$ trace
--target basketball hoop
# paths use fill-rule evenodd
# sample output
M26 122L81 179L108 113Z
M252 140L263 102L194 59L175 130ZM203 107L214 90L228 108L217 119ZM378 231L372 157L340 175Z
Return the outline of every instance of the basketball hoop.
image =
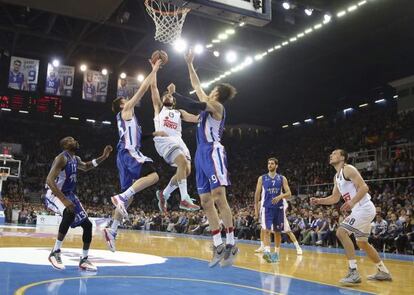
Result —
M153 20L156 26L155 39L156 40L163 43L170 44L177 40L181 35L183 25L187 14L191 9L187 8L180 7L169 2L165 2L162 0L145 0L146 10Z

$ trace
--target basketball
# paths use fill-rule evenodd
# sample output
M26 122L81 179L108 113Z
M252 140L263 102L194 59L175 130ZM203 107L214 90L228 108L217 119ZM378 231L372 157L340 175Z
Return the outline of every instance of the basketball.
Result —
M151 59L152 63L154 63L159 59L163 60L162 61L162 65L164 65L168 63L168 55L165 51L161 50L158 50L152 53Z

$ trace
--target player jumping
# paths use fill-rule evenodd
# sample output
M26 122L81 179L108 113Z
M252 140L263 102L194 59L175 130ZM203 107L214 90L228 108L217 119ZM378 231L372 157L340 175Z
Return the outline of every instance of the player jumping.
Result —
M60 224L57 238L52 251L49 256L49 261L55 269L61 270L66 269L61 258L61 246L70 226L74 228L80 225L83 229L83 249L79 264L79 269L90 271L96 271L97 269L88 259L88 253L92 237L92 224L89 219L76 194L77 170L87 171L97 166L106 159L107 159L112 151L112 146L105 146L102 156L89 162L83 162L79 156L76 156L76 152L79 148L79 143L72 137L65 137L60 142L60 146L64 151L55 158L50 171L47 177L46 182L48 189L44 201L47 208L62 216L62 220Z
M391 275L378 254L375 248L368 243L368 237L370 233L371 223L376 214L376 210L369 194L369 189L363 178L355 167L346 163L348 159L348 155L343 149L337 149L332 152L330 156L330 163L335 169L337 173L334 178L334 186L331 196L324 198L311 198L311 205L331 205L339 202L341 194L345 202L341 207L341 211L347 212L351 211L350 215L346 217L336 232L337 237L341 242L344 248L346 257L348 258L349 270L348 275L339 281L344 284L356 284L361 282L361 278L357 269L357 265L354 246L349 236L352 232L356 239L358 247L366 252L370 260L374 262L378 270L376 274L368 276L368 280L391 281L392 279Z
M128 214L127 209L132 201L135 194L158 182L159 177L153 165L153 160L143 155L140 150L141 146L141 141L143 137L141 127L134 112L134 107L139 103L151 84L161 64L161 60L158 60L155 64L152 71L142 83L140 87L133 97L129 100L122 97L118 97L113 101L112 106L113 111L117 114L117 122L120 140L117 146L117 163L122 193L116 195L111 198L112 203L116 206L112 219L112 227L104 229L104 236L107 242L108 247L111 251L115 252L115 240L119 224L122 222L123 217L127 218ZM156 136L166 136L165 132L156 131L151 135Z
M164 93L161 100L157 85L157 81L155 77L151 86L152 99L154 110L154 119L155 131L160 131L164 132L169 136L158 136L154 137L155 148L160 156L163 157L167 164L177 168L176 173L163 191L157 191L157 198L160 211L165 213L167 210L167 201L174 190L179 188L181 199L179 207L185 210L195 211L201 208L194 204L187 191L187 178L191 171L191 155L186 145L182 139L182 121L194 123L198 123L198 117L183 110L179 109L175 109L175 99L173 95L175 92L175 85L171 83L168 87L168 91Z

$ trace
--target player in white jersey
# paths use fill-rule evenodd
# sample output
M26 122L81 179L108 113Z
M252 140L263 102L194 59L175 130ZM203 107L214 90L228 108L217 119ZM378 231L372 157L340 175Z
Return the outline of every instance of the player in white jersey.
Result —
M368 280L391 281L392 278L388 270L380 258L375 248L368 243L368 238L371 228L371 223L376 214L375 207L368 192L369 188L356 168L351 165L346 164L349 155L342 149L335 149L330 156L330 163L335 169L337 173L334 178L334 186L331 196L324 198L311 198L311 205L330 205L338 203L342 195L345 202L341 207L341 211L347 212L351 211L350 215L346 217L338 229L336 233L344 248L349 265L349 271L346 277L339 282L346 284L356 284L361 282L361 278L357 269L357 265L354 246L349 236L353 232L359 248L365 251L370 260L374 262L378 270L376 274L368 276Z
M191 155L186 145L182 139L182 121L193 123L198 123L198 116L189 113L180 109L175 109L175 100L174 96L175 90L175 85L171 83L168 87L168 91L164 93L161 100L157 84L156 76L151 85L152 100L154 111L154 121L155 131L164 132L169 136L158 136L154 137L155 148L160 156L170 165L177 168L176 173L170 180L168 184L164 190L158 190L156 194L160 211L166 213L167 211L167 202L171 194L175 189L179 188L181 199L179 207L184 210L195 211L201 208L194 204L187 191L187 178L191 171Z

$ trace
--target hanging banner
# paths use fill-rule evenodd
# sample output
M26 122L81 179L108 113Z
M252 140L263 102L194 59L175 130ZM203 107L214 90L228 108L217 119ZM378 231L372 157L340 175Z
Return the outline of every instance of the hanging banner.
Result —
M70 66L62 65L54 68L52 64L48 63L46 84L45 89L45 93L47 94L65 96L72 96L73 89L75 68Z
M137 92L140 83L138 82L137 78L131 77L126 77L125 79L121 78L118 79L117 96L118 97L130 98Z
M9 76L8 87L12 89L26 91L36 91L37 87L38 80L39 64L39 60L28 59L20 57L12 56L11 58Z
M97 102L106 102L107 91L108 87L108 75L103 75L101 72L88 70L84 72L83 86L82 97L85 100Z

